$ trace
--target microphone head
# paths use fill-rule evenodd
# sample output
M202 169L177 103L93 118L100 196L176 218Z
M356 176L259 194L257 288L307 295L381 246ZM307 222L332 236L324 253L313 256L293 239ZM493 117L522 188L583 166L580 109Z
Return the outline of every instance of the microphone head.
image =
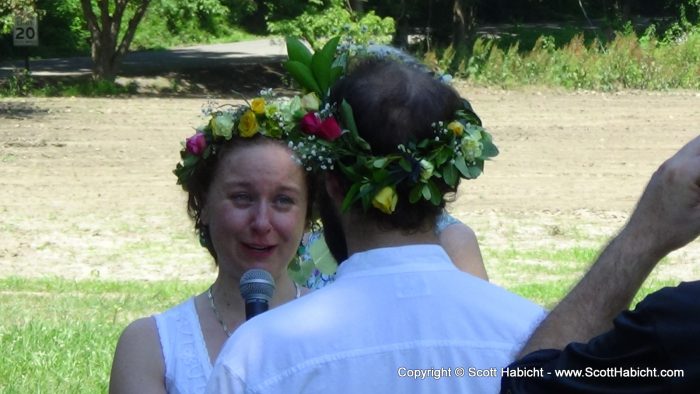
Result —
M259 269L250 269L243 274L240 280L239 287L242 298L244 299L246 303L256 301L263 300L270 303L275 287L275 283L271 274L265 270Z

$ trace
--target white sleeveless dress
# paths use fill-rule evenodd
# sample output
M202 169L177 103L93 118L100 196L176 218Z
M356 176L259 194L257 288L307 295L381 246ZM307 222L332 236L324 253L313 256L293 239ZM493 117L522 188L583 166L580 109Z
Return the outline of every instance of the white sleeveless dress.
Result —
M165 370L165 383L166 391L170 394L184 394L195 393L200 394L205 391L208 379L212 370L212 364L205 343L194 302L194 296L180 304L160 314L154 315L163 355Z

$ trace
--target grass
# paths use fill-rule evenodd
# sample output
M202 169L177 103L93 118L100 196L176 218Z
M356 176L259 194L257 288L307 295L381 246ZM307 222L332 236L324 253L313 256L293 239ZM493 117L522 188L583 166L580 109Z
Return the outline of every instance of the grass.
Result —
M11 277L0 279L0 360L0 393L85 392L83 393L107 392L112 357L117 340L123 328L134 319L164 310L180 302L189 295L196 294L204 290L209 283L202 282L166 281L149 282L86 280L76 281L57 278L33 279ZM495 261L493 268L506 277L510 275L521 279L509 281L508 289L549 308L563 297L597 254L597 249L576 247L558 250L540 249L525 251L484 249L486 261ZM635 299L635 303L651 292L663 286L676 284L669 281L657 281L652 279L646 283Z
M165 309L181 301L186 295L201 292L207 284L174 281L150 282L73 281L55 278L37 279L7 278L0 280L0 357L3 361L0 365L0 393L55 393L95 393L107 391L111 362L117 339L124 326L137 317L146 316Z
M511 36L478 38L474 44L471 58L460 60L458 67L451 71L457 76L478 85L511 88L530 85L602 91L611 91L623 89L663 90L670 89L700 89L700 28L696 26L686 30L670 29L660 36L652 24L647 30L640 34L629 28L615 32L612 38L602 41L588 33L577 33L564 43L561 38L571 36L560 33L556 36L542 34L530 45L532 37L521 32ZM436 63L444 69L453 63L455 52L451 47L426 54L427 62Z

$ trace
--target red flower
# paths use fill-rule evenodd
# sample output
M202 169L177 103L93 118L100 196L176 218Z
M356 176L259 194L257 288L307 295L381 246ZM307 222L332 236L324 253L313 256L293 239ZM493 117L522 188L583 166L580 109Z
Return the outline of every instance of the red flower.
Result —
M321 120L316 112L308 112L301 120L300 124L301 130L309 134L314 135L330 141L336 140L342 134L342 130L334 117L330 116L322 120Z
M198 132L194 135L186 139L186 151L191 154L197 156L201 155L203 153L207 146L206 138L205 134L201 132Z
M300 122L300 126L302 130L308 134L316 135L319 130L321 125L321 121L318 116L316 112L309 112L305 115L304 115Z
M318 135L318 136L327 140L332 141L336 139L341 136L342 130L337 122L334 117L328 117L322 121Z

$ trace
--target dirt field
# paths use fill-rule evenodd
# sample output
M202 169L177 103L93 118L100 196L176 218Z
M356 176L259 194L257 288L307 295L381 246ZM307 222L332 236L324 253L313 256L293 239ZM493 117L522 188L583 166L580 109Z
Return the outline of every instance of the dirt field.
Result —
M184 197L171 172L177 160L180 143L200 123L199 110L205 99L146 98L112 99L0 99L0 247L0 277L57 275L68 278L146 279L153 280L168 278L201 279L212 275L212 265L193 237L185 212ZM629 92L611 94L540 91L501 91L469 88L464 90L503 153L487 165L484 177L462 185L460 196L449 210L476 229L493 279L498 283L515 279L498 272L487 257L502 248L521 250L601 245L624 221L651 173L662 161L700 131L700 92L651 93ZM674 254L660 271L660 276L681 279L699 277L700 242L696 242L682 252Z

